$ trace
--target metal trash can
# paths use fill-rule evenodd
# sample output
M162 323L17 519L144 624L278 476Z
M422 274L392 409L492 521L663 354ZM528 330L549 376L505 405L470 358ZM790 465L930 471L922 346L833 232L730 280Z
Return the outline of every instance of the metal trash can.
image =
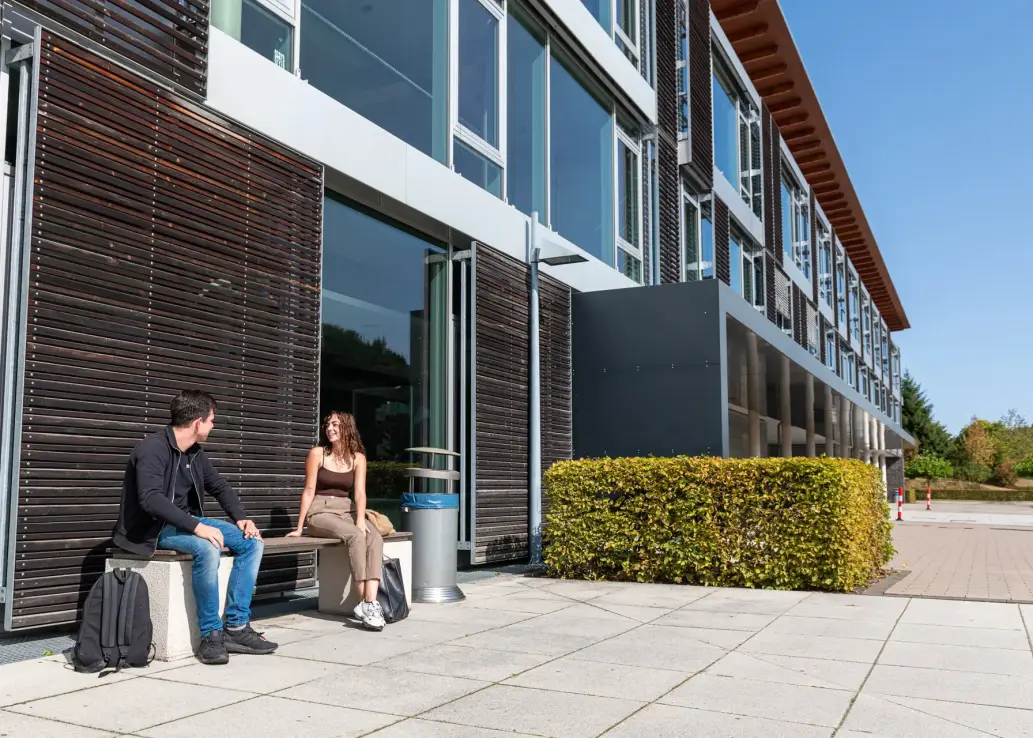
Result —
M459 494L408 493L402 496L402 528L412 533L412 601L420 603L444 603L462 600L465 596L456 584L459 511Z

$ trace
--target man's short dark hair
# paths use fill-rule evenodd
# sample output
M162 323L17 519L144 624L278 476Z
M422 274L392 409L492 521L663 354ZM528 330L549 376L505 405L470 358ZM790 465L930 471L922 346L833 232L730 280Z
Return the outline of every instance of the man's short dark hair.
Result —
M171 425L177 428L187 427L196 419L207 419L210 412L214 412L217 408L216 402L210 394L197 390L183 390L172 401L170 405Z

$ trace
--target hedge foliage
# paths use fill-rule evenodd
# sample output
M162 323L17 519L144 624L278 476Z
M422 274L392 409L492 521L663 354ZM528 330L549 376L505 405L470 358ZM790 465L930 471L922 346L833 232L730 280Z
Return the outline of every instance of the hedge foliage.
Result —
M1033 478L1033 455L1016 464L1015 469L1017 476L1024 478Z
M1011 502L1026 502L1033 501L1033 490L1029 489L952 489L944 490L932 489L932 503L935 511L937 501L949 500L954 501L988 501ZM917 492L917 501L925 501L924 489Z
M920 454L912 459L905 467L905 476L909 478L929 478L942 479L952 477L955 472L950 462L938 456L926 454Z
M552 575L570 578L682 583L739 587L849 591L865 584L893 557L888 510L878 470L859 461L822 458L725 459L704 457L577 460L556 463L545 476L549 502L544 529L546 565Z

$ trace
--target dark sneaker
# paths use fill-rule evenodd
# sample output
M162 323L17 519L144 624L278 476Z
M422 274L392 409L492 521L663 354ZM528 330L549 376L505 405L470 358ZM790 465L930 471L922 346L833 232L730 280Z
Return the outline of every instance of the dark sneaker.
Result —
M202 638L200 644L197 654L198 658L203 664L210 665L220 665L227 664L229 660L229 656L224 639L223 631L217 630L211 632Z
M255 631L248 623L242 629L232 630L228 628L224 631L226 650L231 653L252 654L268 654L274 652L279 645L264 638L262 634Z

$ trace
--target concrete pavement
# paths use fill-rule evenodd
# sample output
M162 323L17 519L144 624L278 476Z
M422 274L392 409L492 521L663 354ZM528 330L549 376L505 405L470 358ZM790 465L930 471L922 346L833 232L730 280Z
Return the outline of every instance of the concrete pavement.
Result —
M0 667L0 735L53 737L133 735L146 737L275 735L452 738L533 735L559 738L724 736L791 737L934 736L952 738L1033 735L1033 652L1027 630L1033 611L1020 605L659 585L579 582L505 576L465 586L469 600L452 606L415 605L411 617L377 635L314 613L292 614L258 623L281 647L276 657L233 657L228 667L205 667L191 661L158 665L103 678L74 674L60 656Z

